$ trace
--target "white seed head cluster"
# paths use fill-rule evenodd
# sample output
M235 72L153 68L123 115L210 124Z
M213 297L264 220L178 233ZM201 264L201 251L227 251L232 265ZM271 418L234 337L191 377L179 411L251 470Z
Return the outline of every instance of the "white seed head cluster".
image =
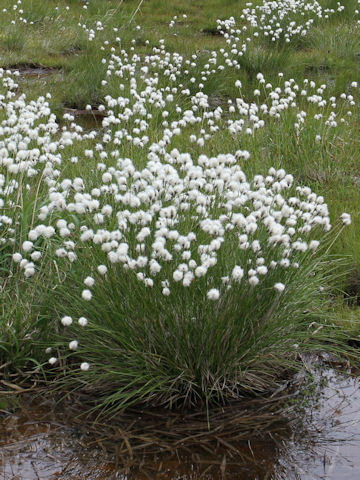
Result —
M239 26L233 16L226 20L218 20L218 30L224 35L228 47L225 52L226 58L229 62L234 62L236 57L243 56L247 50L249 42L253 41L261 37L268 39L271 43L282 41L289 43L295 37L302 37L306 36L310 29L320 21L328 19L337 12L341 12L346 8L337 1L337 9L325 8L316 0L290 0L270 1L264 0L261 4L255 5L251 2L247 3L245 8L241 11Z

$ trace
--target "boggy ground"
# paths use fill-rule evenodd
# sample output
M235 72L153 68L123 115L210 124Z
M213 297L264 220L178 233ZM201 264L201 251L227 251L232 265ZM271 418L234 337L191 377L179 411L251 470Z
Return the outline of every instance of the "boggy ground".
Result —
M4 396L1 420L0 453L1 471L3 480L110 479L222 480L226 479L259 480L270 479L305 480L326 478L330 480L353 480L360 471L357 453L360 446L360 409L359 380L348 371L339 372L325 366L314 372L313 383L306 381L307 394L299 395L300 377L288 395L279 394L266 405L256 401L239 403L212 416L209 427L205 418L198 414L181 414L155 411L133 410L106 423L93 424L76 415L83 409L76 400L65 400L56 406L54 398L40 400L27 391L17 398Z

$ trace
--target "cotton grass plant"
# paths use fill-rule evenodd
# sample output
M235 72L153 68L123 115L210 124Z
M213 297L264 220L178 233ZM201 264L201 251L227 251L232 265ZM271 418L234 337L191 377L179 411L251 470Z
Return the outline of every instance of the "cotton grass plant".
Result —
M271 169L267 177L257 175L250 184L232 154L209 158L203 155L193 162L190 156L174 151L170 156L175 164L187 164L186 175L180 176L171 164L154 160L139 172L126 161L118 161L119 175L126 171L130 187L115 202L125 207L111 211L96 230L84 225L99 217L85 215L74 250L77 259L66 280L55 290L55 314L61 309L61 332L67 339L66 350L61 349L59 358L52 356L49 361L53 366L59 361L67 375L63 382L76 383L92 392L98 391L107 412L141 401L170 405L180 404L192 407L215 402L221 403L250 394L263 394L275 388L281 374L296 366L297 351L315 351L328 333L321 311L326 303L326 293L337 265L328 261L327 249L336 232L332 233L326 203L307 187L293 188L293 178L282 170ZM343 222L350 223L349 217L344 213ZM71 194L68 205L75 209ZM78 202L83 203L84 196L77 196ZM62 221L58 221L58 228L65 228ZM194 189L198 181L201 190Z

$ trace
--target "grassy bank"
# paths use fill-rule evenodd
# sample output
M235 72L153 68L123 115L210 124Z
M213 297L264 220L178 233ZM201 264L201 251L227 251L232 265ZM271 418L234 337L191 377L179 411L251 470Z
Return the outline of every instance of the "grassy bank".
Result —
M201 407L274 391L285 376L299 368L301 353L326 349L341 355L350 354L347 341L358 336L359 251L359 85L360 19L358 2L308 1L272 4L265 2L174 2L170 12L165 2L37 2L28 1L8 3L1 14L4 27L0 40L1 74L0 182L1 358L3 374L33 368L46 377L53 388L80 389L97 394L107 413L142 401L154 405Z

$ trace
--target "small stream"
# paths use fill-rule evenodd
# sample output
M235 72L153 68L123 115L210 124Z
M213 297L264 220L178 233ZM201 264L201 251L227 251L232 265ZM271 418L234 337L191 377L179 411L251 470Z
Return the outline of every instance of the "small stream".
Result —
M0 480L83 480L110 479L133 480L231 480L354 480L360 477L360 382L358 377L338 372L331 368L324 368L315 372L315 384L319 386L302 400L297 420L291 419L280 427L276 421L268 429L241 441L219 445L197 451L196 447L182 452L180 447L174 454L161 449L148 455L133 453L129 444L128 457L116 455L116 445L112 453L105 451L100 433L98 438L79 423L70 422L65 407L54 407L52 400L44 398L26 406L22 400L11 414L4 407L0 412Z

